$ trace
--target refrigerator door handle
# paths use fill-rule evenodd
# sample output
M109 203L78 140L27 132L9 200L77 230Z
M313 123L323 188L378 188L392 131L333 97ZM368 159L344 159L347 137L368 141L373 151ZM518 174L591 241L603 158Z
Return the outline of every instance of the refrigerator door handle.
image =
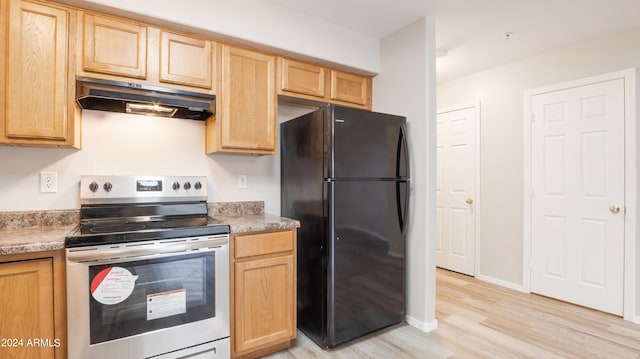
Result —
M329 206L328 210L329 224L329 238L326 243L328 247L326 252L328 255L326 266L327 270L326 274L327 278L327 290L326 294L327 306L327 326L326 330L327 336L325 339L325 346L334 341L335 337L335 240L337 236L335 229L335 195L336 183L333 181L328 181L328 194Z
M396 197L398 217L401 231L403 234L405 232L405 228L408 211L409 195L409 163L407 143L404 126L400 126L396 163ZM404 185L404 193L401 193L401 186ZM404 168L404 172L400 170Z
M396 177L400 179L405 180L409 178L409 165L408 148L406 136L405 131L405 127L401 126L400 128L398 141L396 161Z
M397 212L401 233L405 234L405 229L409 198L409 181L396 181L396 192ZM401 193L401 187L403 184L405 187L403 193Z

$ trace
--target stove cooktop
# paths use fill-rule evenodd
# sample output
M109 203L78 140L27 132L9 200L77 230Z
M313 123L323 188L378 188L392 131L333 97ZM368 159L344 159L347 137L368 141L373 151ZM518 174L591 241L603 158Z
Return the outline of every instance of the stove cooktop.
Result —
M81 204L80 213L80 225L67 236L65 242L65 247L74 247L166 239L216 235L230 233L229 226L208 216L207 178L200 176L82 176L80 183Z
M132 221L128 219L111 219L87 221L82 223L73 230L65 239L65 247L76 247L153 240L189 237L214 235L230 233L230 226L207 216L195 216L191 217L163 218L144 221Z
M215 220L211 220L206 216L195 216L191 217L163 218L160 219L144 221L134 221L126 219L102 220L96 220L79 224L79 230L81 235L100 234L104 234L116 232L127 232L143 230L154 230L173 229L183 227L201 227L215 224Z

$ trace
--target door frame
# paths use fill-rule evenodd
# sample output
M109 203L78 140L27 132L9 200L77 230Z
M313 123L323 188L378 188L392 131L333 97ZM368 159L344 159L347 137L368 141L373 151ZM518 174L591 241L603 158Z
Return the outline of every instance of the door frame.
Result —
M474 277L477 278L481 277L479 269L480 269L480 215L482 200L481 202L480 189L480 178L481 158L480 154L481 144L481 129L480 125L481 111L481 103L479 100L474 103L468 103L436 110L436 117L441 114L471 108L475 108L475 134L474 138L476 145L474 159L476 164L474 174L475 179L474 186L475 197L474 202L475 211L474 216L475 227L474 232L475 241L474 266ZM437 125L437 118L436 120L436 127Z
M624 191L625 208L624 229L624 267L623 290L623 319L640 324L640 318L636 304L638 284L636 280L637 242L638 229L637 220L637 192L636 185L638 166L636 149L639 128L636 124L637 119L636 68L623 70L525 91L524 96L524 210L523 263L523 291L531 294L531 245L532 211L532 140L531 97L542 94L603 82L619 79L624 79L624 98L625 102L624 115L625 186Z

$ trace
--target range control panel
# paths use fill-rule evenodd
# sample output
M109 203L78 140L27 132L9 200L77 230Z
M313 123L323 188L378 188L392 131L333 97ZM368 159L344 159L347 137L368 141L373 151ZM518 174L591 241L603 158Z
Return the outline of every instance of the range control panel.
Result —
M207 176L99 176L87 175L80 178L80 196L82 204L105 203L133 203L156 202L197 201L203 200L207 201Z

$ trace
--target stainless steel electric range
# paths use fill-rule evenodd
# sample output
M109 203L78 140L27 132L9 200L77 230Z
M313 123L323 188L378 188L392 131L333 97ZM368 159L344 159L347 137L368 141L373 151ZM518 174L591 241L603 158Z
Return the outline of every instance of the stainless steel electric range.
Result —
M80 183L80 224L66 239L68 336L68 355L69 359L102 358L230 358L229 323L229 226L218 222L208 216L207 177L107 176L82 176Z

